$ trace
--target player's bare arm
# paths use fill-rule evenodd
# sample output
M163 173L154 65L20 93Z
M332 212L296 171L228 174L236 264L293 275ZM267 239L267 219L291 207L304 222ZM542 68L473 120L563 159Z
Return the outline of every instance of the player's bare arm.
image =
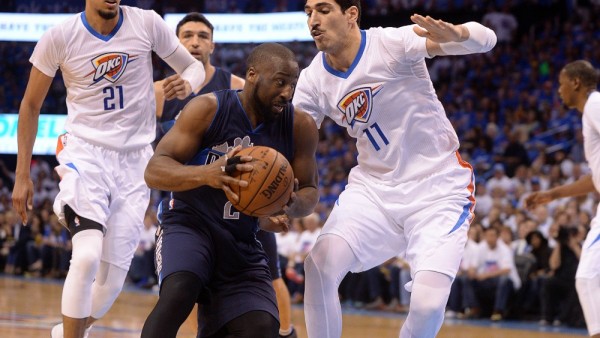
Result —
M591 175L587 175L582 177L578 180L570 184L559 186L546 191L532 193L525 200L525 206L530 209L532 209L540 205L548 203L553 200L568 197L573 197L582 195L596 191Z
M443 55L462 55L476 53L483 53L492 49L495 45L497 40L494 32L479 23L473 22L457 25L427 16L422 16L418 14L412 14L411 19L417 26L413 26L413 31L419 36L427 38L426 45L427 51L430 56Z
M33 209L33 196L34 190L33 183L30 176L30 167L33 148L35 141L38 127L38 123L41 107L51 85L53 78L44 74L34 66L31 70L28 84L19 110L18 131L18 150L15 183L12 195L13 207L24 223L28 222L27 211Z
M155 97L156 105L156 117L158 118L162 117L162 115L164 107L164 100L165 100L163 88L163 80L160 80L153 83Z
M215 114L217 107L216 97L212 94L207 94L195 98L183 109L177 122L159 143L153 156L149 162L145 172L145 180L151 188L168 191L183 191L193 189L205 185L224 190L227 195L237 199L237 195L233 193L229 187L246 186L247 182L236 179L228 175L222 168L227 165L227 158L233 157L240 149L235 149L211 164L198 166L184 165L198 152L198 147ZM242 164L236 164L236 169L240 171L251 171L253 166L243 163L249 161L252 157L241 157Z
M284 212L291 217L302 217L311 213L318 202L319 197L318 188L318 173L315 155L318 142L318 133L316 125L313 119L303 111L296 109L294 119L294 132L295 154L291 162L295 177L297 186L292 194L290 203L284 208Z

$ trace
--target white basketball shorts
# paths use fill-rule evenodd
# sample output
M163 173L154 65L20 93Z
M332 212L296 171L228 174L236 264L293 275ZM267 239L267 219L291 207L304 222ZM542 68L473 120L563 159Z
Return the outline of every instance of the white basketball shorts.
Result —
M591 228L587 235L583 245L580 259L576 275L576 278L594 278L600 275L600 217L598 215L592 219Z
M145 214L149 203L150 191L144 180L144 170L153 152L150 145L141 149L121 152L90 144L70 134L63 134L59 139L57 150L57 157L59 164L55 169L61 178L59 186L60 190L54 202L54 210L62 224L65 224L64 213L64 206L69 205L77 215L94 221L103 225L105 232L103 244L102 260L127 270L139 242Z
M474 177L471 165L461 160L457 152L455 166L421 180L397 184L381 184L374 181L358 166L352 169L347 187L341 194L323 228L321 234L333 234L344 238L349 244L361 265L352 272L365 271L384 262L390 258L400 255L410 264L412 279L418 271L428 270L439 272L454 278L463 254L469 226L474 216L473 211L475 205L474 192Z

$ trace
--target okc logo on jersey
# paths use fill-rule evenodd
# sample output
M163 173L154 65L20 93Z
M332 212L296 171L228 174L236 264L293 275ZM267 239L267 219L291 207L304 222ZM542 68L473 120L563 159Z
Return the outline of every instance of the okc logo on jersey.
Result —
M381 90L382 86L380 83L371 87L363 87L355 89L347 94L338 102L337 107L344 115L343 120L351 126L356 122L367 123L371 114L373 103L373 97Z
M128 53L113 52L102 54L94 58L91 62L95 69L94 71L90 72L87 76L94 74L92 85L103 79L113 83L117 81L121 77L125 70L128 63L135 60L136 56L130 56Z

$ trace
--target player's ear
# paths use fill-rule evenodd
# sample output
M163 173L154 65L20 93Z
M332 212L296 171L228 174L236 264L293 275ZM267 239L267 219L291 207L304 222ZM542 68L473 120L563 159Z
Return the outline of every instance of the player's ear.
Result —
M578 90L582 88L581 83L581 82L580 78L576 77L575 77L572 79L573 87L575 90Z
M258 76L258 74L254 66L252 66L248 68L246 74L246 81L248 81L254 84Z
M355 6L350 6L347 10L346 8L345 14L347 17L349 22L352 23L357 23L358 21L359 11L357 7Z

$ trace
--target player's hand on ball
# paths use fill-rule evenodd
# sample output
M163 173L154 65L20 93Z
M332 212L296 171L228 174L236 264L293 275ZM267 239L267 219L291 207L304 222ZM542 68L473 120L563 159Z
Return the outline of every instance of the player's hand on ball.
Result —
M211 172L214 178L209 185L213 187L222 189L228 197L234 200L239 200L239 196L233 192L232 187L248 187L248 181L238 179L231 176L233 173L240 172L248 172L253 170L253 166L247 162L253 161L251 156L235 156L242 148L238 146L211 164Z
M294 215L296 203L298 200L297 194L296 193L299 189L299 182L297 178L294 178L294 186L288 202L283 208L283 212L287 214Z

